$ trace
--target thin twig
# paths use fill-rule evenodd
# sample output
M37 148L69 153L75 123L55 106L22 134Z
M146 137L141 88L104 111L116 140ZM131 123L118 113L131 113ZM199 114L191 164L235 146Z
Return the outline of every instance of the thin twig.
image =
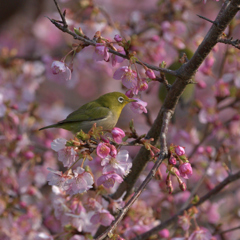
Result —
M240 40L239 39L233 40L231 39L233 38L227 39L223 38L219 38L218 41L218 42L231 45L238 49L240 49Z
M68 27L65 17L65 10L63 15L58 4L56 0L54 0L54 2L61 17L63 26L65 27L63 28L68 28Z
M92 40L85 36L84 37L82 36L77 35L77 34L69 29L67 25L65 17L61 12L56 0L54 0L54 2L62 19L62 23L56 20L48 18L56 27L62 31L67 33L73 36L73 38L84 42L89 45L95 46L96 45L96 41ZM149 68L156 71L162 71L162 72L170 74L177 77L178 75L178 71L174 71L169 69L162 68L142 62L138 61L136 61L136 63L141 65L143 64ZM112 49L108 48L108 51L113 54L117 55L121 57L129 60L130 59L129 56L122 54Z
M216 22L209 19L203 16L197 14L197 16L215 25L217 25Z
M206 194L200 198L200 200L195 204L190 204L185 208L181 210L173 216L167 220L163 222L149 231L142 234L135 238L131 239L132 240L143 240L147 239L152 235L165 228L171 224L178 219L178 216L182 215L184 212L194 206L198 206L205 202L205 201L209 199L214 195L221 191L225 186L239 179L240 179L240 172L239 170L236 174L230 175L223 181L220 183L214 188Z
M163 124L161 130L160 138L161 150L158 159L153 167L145 179L137 190L131 198L126 204L114 221L112 223L109 228L96 238L96 240L101 240L105 238L108 234L113 232L113 231L132 205L138 198L147 185L155 175L156 172L158 168L161 164L163 160L167 157L168 153L167 145L166 140L166 136L168 129L168 125L172 114L170 111L166 111L164 114Z
M222 231L216 234L222 234L233 231L240 229L240 226L238 226L236 227Z

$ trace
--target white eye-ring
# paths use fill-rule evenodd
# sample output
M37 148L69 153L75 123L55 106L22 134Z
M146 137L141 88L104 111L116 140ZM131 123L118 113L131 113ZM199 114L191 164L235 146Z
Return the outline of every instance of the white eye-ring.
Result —
M118 100L121 104L122 103L124 102L124 98L123 97L119 97Z

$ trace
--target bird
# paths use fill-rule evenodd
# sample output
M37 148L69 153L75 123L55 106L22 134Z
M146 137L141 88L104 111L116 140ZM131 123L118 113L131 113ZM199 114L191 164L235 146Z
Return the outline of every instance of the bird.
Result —
M91 129L94 123L96 123L96 126L102 126L103 130L110 130L114 128L124 107L129 103L137 101L129 98L124 94L119 92L111 92L101 96L97 99L87 103L68 115L65 120L59 121L58 123L43 127L38 130L42 130L52 128L61 128L70 131L74 134L82 130L86 133Z

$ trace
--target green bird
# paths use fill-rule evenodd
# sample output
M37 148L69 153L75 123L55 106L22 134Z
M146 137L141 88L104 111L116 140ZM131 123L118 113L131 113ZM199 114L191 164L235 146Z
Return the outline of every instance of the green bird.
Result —
M104 130L108 130L114 128L118 120L124 106L131 102L136 102L136 100L130 99L122 93L118 92L112 92L101 96L95 100L85 104L75 111L68 115L66 119L59 122L58 123L41 128L40 130L51 128L61 128L70 131L75 134L81 130L87 133L92 127L95 122L97 126L102 126Z

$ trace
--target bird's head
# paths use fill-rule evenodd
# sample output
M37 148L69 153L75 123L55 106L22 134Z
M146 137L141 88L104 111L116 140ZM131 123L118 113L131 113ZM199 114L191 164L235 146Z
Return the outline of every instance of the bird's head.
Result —
M136 102L136 100L128 98L125 94L118 92L112 92L101 96L97 101L102 105L105 107L109 108L111 111L115 112L115 111L120 114L125 105L126 105L131 102Z

